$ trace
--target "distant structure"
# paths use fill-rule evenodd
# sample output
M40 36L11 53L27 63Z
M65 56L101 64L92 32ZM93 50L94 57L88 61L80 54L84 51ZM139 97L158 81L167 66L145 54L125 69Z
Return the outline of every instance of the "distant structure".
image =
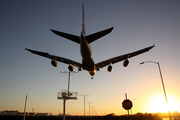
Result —
M109 113L111 114L107 114L106 116L117 116L113 113Z
M90 96L90 94L82 94L79 96L84 96L84 117L85 115L85 98L86 96Z
M6 111L2 111L1 110L0 115L20 115L21 113L17 110L4 110Z
M90 115L90 104L94 102L86 102L89 103L89 117Z
M59 100L63 99L64 103L63 101L63 120L65 120L65 112L66 104L66 100L71 99L72 100L74 100L72 99L77 100L78 93L76 92L69 92L66 90L62 90L62 92L58 92L57 95L57 99Z
M66 104L66 100L70 99L74 99L77 100L78 93L76 92L69 92L70 86L70 79L71 71L73 73L77 73L79 72L75 72L71 70L69 70L69 72L64 71L64 72L59 71L61 72L59 73L63 73L67 74L68 72L68 90L63 89L62 91L57 93L57 98L58 100L63 99L64 100L63 105L63 120L65 120L65 112Z
M24 116L24 114L24 112L19 112L19 110L4 110L6 111L2 111L1 110L0 115L13 116ZM26 112L25 116L26 115L27 116L48 116L52 114L50 113L51 114L47 113L42 113L30 112Z

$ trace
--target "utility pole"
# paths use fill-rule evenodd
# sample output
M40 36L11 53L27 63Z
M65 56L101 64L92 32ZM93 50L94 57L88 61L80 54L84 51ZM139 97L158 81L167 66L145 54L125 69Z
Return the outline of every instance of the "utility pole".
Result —
M85 115L85 98L86 96L90 96L90 94L82 94L79 96L84 96L84 117Z
M89 103L89 117L90 115L90 104L94 102L86 102Z
M92 117L93 115L93 108L96 106L91 106L92 108Z

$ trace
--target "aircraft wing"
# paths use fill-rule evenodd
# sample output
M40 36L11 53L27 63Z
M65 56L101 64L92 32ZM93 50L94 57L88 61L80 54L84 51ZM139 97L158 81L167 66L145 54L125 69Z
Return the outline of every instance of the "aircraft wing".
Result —
M66 58L61 57L53 55L49 55L51 54L45 52L41 52L29 49L25 48L25 50L27 50L34 54L42 56L48 58L52 60L55 60L66 64L70 64L79 68L82 68L82 64L71 60Z
M154 47L154 45L149 47L148 47L134 52L123 55L108 59L108 60L103 61L96 64L96 68L98 69L99 68L105 67L105 66L119 62L124 60L138 55L148 51Z

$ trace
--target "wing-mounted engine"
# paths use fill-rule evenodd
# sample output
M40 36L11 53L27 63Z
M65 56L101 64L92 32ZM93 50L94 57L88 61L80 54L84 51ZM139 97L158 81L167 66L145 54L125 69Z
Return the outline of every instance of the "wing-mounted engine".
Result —
M52 60L51 63L55 68L56 66L57 68L58 64L56 61Z
M111 65L109 65L107 69L109 71L107 72L111 72L113 69Z
M70 64L68 67L69 71L73 72L74 70L74 69Z
M123 63L123 66L126 67L129 65L129 62L127 58Z

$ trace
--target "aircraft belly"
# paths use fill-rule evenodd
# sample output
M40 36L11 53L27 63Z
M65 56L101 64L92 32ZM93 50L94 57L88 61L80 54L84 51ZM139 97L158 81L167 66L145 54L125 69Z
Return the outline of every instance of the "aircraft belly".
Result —
M82 62L83 68L88 71L94 71L95 69L95 65L93 60L92 59L86 60L88 59L83 59Z

